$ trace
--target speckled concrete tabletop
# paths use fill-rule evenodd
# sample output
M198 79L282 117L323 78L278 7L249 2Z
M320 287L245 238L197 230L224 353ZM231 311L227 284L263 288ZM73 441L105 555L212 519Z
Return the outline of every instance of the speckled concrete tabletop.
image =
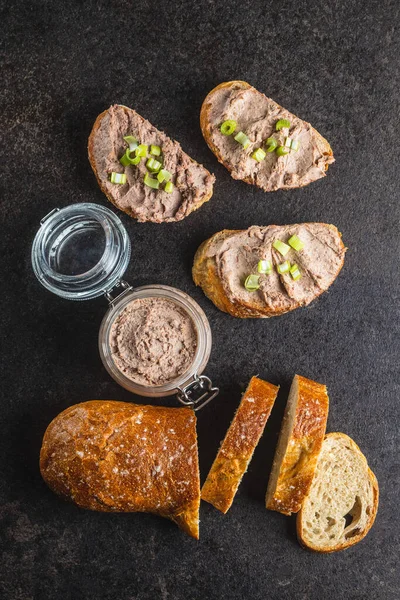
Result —
M0 595L4 600L95 599L123 600L356 599L392 600L400 595L395 541L398 534L399 461L398 457L399 347L399 201L398 168L399 140L399 3L394 0L338 0L331 2L282 1L134 2L123 0L88 2L16 2L3 5L3 60L2 105L3 121L1 226L2 334L0 437L1 540ZM85 201L111 206L98 188L86 156L87 137L96 116L115 101L130 106L181 142L184 149L217 176L213 199L182 222L167 225L139 224L119 212L132 242L132 258L125 278L133 284L163 283L175 286L194 296L209 317L215 341L207 372L221 388L219 399L199 414L198 426L201 470L203 480L248 380L254 373L282 387L276 406L231 510L224 516L206 503L201 506L201 541L193 541L167 521L148 515L91 513L59 500L42 482L38 468L38 454L45 427L60 410L88 398L146 402L119 387L102 368L97 349L97 333L107 305L103 298L78 304L53 296L38 284L31 270L30 247L41 218L54 207ZM263 500L288 388L295 372L328 384L331 404L327 430L349 433L368 457L380 483L381 503L375 526L360 545L336 555L314 555L301 549L295 538L294 520L265 510ZM218 311L192 282L190 268L196 247L219 229L320 220L337 225L349 250L342 272L330 290L308 308L269 320L238 320ZM298 191L267 193L233 180L208 149L199 130L199 110L206 93L221 81L242 78L312 124L330 141L337 159L326 178Z

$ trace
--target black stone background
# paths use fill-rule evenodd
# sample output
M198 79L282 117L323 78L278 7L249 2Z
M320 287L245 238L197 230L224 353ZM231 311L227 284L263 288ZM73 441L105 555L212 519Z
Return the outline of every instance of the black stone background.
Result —
M398 434L399 370L399 316L396 310L399 290L399 194L397 174L399 150L399 5L397 0L308 2L237 1L39 2L2 2L3 63L2 92L3 129L1 235L1 403L0 407L1 517L0 597L6 600L97 599L117 600L356 599L392 600L399 597L397 552L399 479ZM192 295L207 312L215 340L207 373L222 390L218 399L198 415L201 473L204 478L248 380L254 373L281 386L279 399L231 510L225 517L205 502L201 507L201 541L191 540L170 522L150 515L90 513L60 500L47 489L37 469L42 435L50 420L69 405L92 398L145 402L119 387L103 369L97 351L97 333L107 306L104 299L78 303L56 298L38 284L30 267L30 247L41 218L54 207L87 200L111 207L99 189L87 159L87 138L96 116L114 102L129 105L180 142L186 151L217 175L212 201L176 225L140 224L119 212L134 247L126 279L135 285L157 283L173 285ZM368 537L355 548L333 555L315 555L301 549L295 538L295 520L265 510L263 498L288 389L294 372L328 384L331 402L328 431L345 431L361 446L380 482L381 503L376 522ZM219 311L193 284L190 271L194 252L202 241L220 229L319 220L337 225L349 250L342 272L330 290L308 308L268 320L237 320ZM330 141L337 159L326 178L303 189L269 194L232 179L207 148L199 128L199 110L206 93L223 80L244 79L315 126Z

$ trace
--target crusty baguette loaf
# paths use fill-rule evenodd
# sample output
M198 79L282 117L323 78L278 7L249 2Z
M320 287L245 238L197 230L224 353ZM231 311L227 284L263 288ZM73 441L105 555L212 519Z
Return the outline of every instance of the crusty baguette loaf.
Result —
M188 156L182 149L179 143L171 139L164 133L157 129L135 111L122 105L114 105L97 117L88 140L88 150L89 160L101 189L114 205L139 221L170 222L181 220L211 198L215 179L206 169ZM174 189L172 193L165 192L163 183L157 191L145 185L143 181L146 170L146 158L138 166L130 165L124 167L119 160L128 146L123 137L131 134L143 144L160 146L164 163L163 167L171 172L173 177ZM110 182L110 175L112 171L126 174L128 180L125 185L114 184Z
M300 119L273 101L244 81L232 81L222 83L213 89L204 100L200 115L200 126L206 142L217 158L230 172L232 177L256 185L266 191L270 191L303 187L325 175L329 165L334 161L332 150L328 142L308 123ZM279 145L284 145L287 136L300 142L300 149L296 152L292 151L284 156L278 156L276 152L269 152L260 163L250 157L254 150L265 147L265 141L270 137L274 137ZM228 136L221 134L220 127L225 120L233 120L237 122L237 129L233 135ZM246 149L233 139L239 130L244 132L250 138L250 145ZM275 125L279 119L290 120L290 127L276 132Z
M284 226L252 227L246 230L222 230L201 244L195 255L192 273L194 281L214 303L219 309L236 317L247 318L265 318L279 315L309 304L313 300L329 288L339 273L344 263L345 248L341 239L341 235L335 226L322 223L307 223ZM271 274L260 276L260 289L256 291L247 291L243 284L248 274L257 273L258 261L267 259L274 266ZM272 245L277 240L287 242L292 235L297 235L304 243L304 248L298 252L292 249L283 257ZM301 273L301 278L295 282L289 272L279 276L277 269L277 265L288 259L291 264L297 264Z
M58 415L50 424L45 433L40 455L40 470L45 481L54 492L84 508L101 511L128 512L150 512L170 519L191 536L198 540L200 492L195 414L191 409L136 405L130 403L110 401L89 401L70 407Z
M304 499L308 492L312 482L325 433L329 406L329 401L326 386L297 375L295 375L291 388L285 411L283 422L271 472L266 497L266 508L288 515L298 512Z
M250 382L224 439L201 491L201 498L212 504L221 512L226 513L231 506L242 478L247 469L255 449L263 432L276 398L279 388L254 376Z
M297 517L297 532L300 543L310 550L327 553L344 549L357 543L365 537L373 524L378 510L379 494L378 482L374 474L368 466L366 458L351 438L342 433L330 433L325 437L319 457L312 485Z

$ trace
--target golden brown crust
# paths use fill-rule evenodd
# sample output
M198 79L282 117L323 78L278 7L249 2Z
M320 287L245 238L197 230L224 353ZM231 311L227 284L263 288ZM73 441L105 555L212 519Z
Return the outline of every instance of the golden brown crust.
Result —
M303 517L301 509L297 515L296 522L296 530L299 543L305 548L314 552L325 553L330 553L343 550L360 542L367 534L374 523L377 514L379 503L379 488L377 478L370 468L368 466L368 473L373 490L374 497L373 502L373 506L368 523L362 532L358 535L352 536L345 542L334 547L316 547L307 542L303 537L302 533L303 529L302 517ZM367 462L365 457L356 443L347 435L339 432L334 432L326 435L324 439L331 438L346 438L346 443L350 444L353 450L361 455L364 459Z
M196 252L192 269L192 275L195 284L201 287L206 296L221 310L230 314L235 317L244 318L267 318L284 314L302 306L300 303L293 303L290 308L279 308L271 309L262 304L255 298L252 303L247 303L243 302L239 303L231 301L227 296L220 278L215 257L207 255L209 248L216 242L222 241L231 236L240 233L245 230L222 230L212 236L201 244ZM341 234L334 225L326 225L336 231L341 239ZM344 263L344 253L337 273L338 275ZM315 299L325 291L321 289L319 293L315 295ZM345 249L343 242L341 240L341 247Z
M203 102L200 113L200 125L203 136L207 144L218 160L231 173L234 166L226 162L219 149L213 144L211 135L212 127L209 114L211 109L212 104L211 100L214 93L220 89L241 86L242 89L250 89L254 87L245 81L237 80L230 81L221 83L210 91ZM333 156L333 152L331 147L327 140L316 130L312 126L312 129L320 143L321 151L324 155ZM252 185L257 185L249 178L245 178L241 180ZM308 182L296 187L305 187L312 182ZM327 163L325 166L325 171L327 171L329 166Z
M40 468L43 478L53 491L83 508L108 512L150 512L171 519L190 535L198 539L200 492L195 414L191 409L136 405L131 403L108 401L90 401L73 406L60 413L49 425L44 436L40 456Z
M287 515L298 512L310 488L314 475L318 458L324 438L329 406L329 400L326 386L300 376L296 375L298 386L298 398L293 429L289 438L284 457L280 466L279 475L274 489L269 499L267 492L266 505L268 509L277 511Z
M99 114L95 121L88 139L88 156L90 164L95 175L99 186L102 192L105 194L107 198L117 209L122 210L127 214L133 218L137 217L131 212L130 212L128 207L123 209L119 206L116 203L112 197L108 192L98 173L94 156L94 142L97 130L100 128L102 119L108 114L108 109ZM206 202L209 201L213 194L213 188L211 185L211 190L209 194L205 195L198 203L193 205L191 211L187 213L187 215L196 210ZM195 163L199 164L195 160L191 158ZM124 107L130 109L128 107Z
M279 388L254 376L248 386L220 448L201 491L201 498L212 504L223 513L227 512L233 501L241 480L246 470L266 424L275 401Z

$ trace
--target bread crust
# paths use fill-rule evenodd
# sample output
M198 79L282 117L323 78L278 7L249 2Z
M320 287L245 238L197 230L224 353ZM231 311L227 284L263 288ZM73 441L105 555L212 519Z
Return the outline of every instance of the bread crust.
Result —
M232 504L242 478L247 469L273 407L279 389L280 388L256 377L252 377L219 450L201 491L201 498L213 505L224 514L228 511Z
M111 401L89 401L68 408L57 416L49 425L44 435L40 456L40 469L43 479L55 493L83 508L107 512L149 512L170 519L191 536L199 539L199 525L200 486L197 449L196 420L194 412L188 408L170 408Z
M206 296L221 310L235 317L242 318L268 318L284 314L302 306L300 303L295 303L291 308L276 308L272 310L265 306L255 302L251 303L235 302L228 298L225 291L220 278L215 257L207 255L209 248L216 242L221 242L230 237L240 233L245 230L222 230L203 242L199 247L195 254L192 270L192 276L195 284L201 287ZM344 254L337 274L338 275L344 264ZM341 238L340 233L334 225L326 224L338 233ZM315 297L316 298L324 292L322 289ZM344 250L346 248L341 240L341 246Z
M97 182L101 190L106 196L109 201L119 210L123 210L127 214L133 218L137 218L128 207L124 209L117 205L113 198L108 192L106 187L101 179L97 169L94 157L94 142L96 134L101 125L101 120L108 114L108 109L99 114L95 121L88 139L88 156L90 164L97 180ZM211 186L210 193L205 195L200 201L193 205L190 211L184 216L187 216L196 210L206 202L209 201L213 194L213 186ZM192 158L190 157L193 162L200 164ZM132 110L123 105L119 105L130 110ZM168 222L167 220L162 222Z
M359 534L348 539L348 541L333 547L317 547L308 543L303 536L303 511L301 510L298 512L296 520L296 530L299 543L305 548L311 551L321 553L331 553L346 549L360 542L367 534L374 523L377 514L379 503L379 487L377 479L375 475L368 465L366 457L361 451L358 445L346 434L338 432L326 434L325 439L331 438L342 439L346 439L346 442L352 447L353 451L359 454L365 462L368 474L373 490L373 507L367 524L364 530Z
M210 119L210 114L212 103L211 101L213 94L221 89L239 86L243 89L252 89L253 87L247 82L240 80L234 80L232 81L224 82L218 85L209 92L203 102L200 113L200 127L205 141L220 163L231 173L233 169L233 166L226 162L224 157L218 148L213 144L211 135L212 127ZM333 152L331 147L327 140L316 130L311 126L313 131L321 146L322 153L328 156L333 156ZM243 178L241 180L251 185L257 185L249 178ZM310 182L295 187L305 187L311 183L311 180ZM325 166L325 171L327 171L329 166L327 163ZM280 109L282 107L275 102Z
M270 489L271 479L268 488L266 498L266 508L288 515L298 512L310 488L314 475L318 458L324 438L329 406L329 400L326 386L298 375L294 377L298 384L298 399L293 429L289 438L285 451L284 458L280 466L278 478L274 489ZM283 435L283 425L280 434ZM284 423L287 417L285 412Z

